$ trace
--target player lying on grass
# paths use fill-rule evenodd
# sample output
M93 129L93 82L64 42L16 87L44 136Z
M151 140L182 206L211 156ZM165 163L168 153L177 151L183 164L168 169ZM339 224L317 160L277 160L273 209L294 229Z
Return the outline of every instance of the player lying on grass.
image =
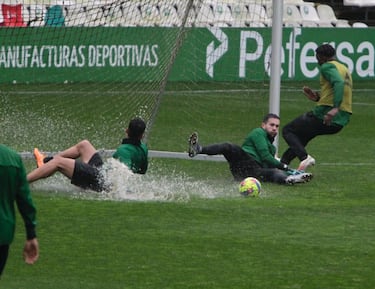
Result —
M235 144L229 143L222 143L205 146L201 146L198 142L198 134L195 132L190 136L188 152L190 157L200 154L215 155L222 154L229 163L230 170L235 180L240 181L247 177L254 177L262 181L269 182L273 182L283 184L305 183L311 180L313 174L291 169L286 164L281 162L275 158L276 149L273 142L278 132L280 123L280 119L278 115L269 113L264 117L261 126L252 130L248 135L241 147Z
M97 191L101 191L109 189L110 184L107 183L104 177L102 169L104 163L100 155L91 143L87 140L83 140L77 144L51 157L40 153L38 149L34 149L34 155L36 159L38 168L34 170L27 175L27 179L30 183L42 178L49 177L58 171L71 179L71 183L82 188ZM145 174L148 167L148 148L142 141L146 126L143 120L139 118L133 118L130 122L126 130L127 138L124 138L121 145L117 149L113 155L113 157L126 165L133 173Z
M310 166L315 164L315 159L307 153L305 148L309 141L319 135L337 134L342 128L348 124L352 113L352 78L350 72L347 67L335 60L335 50L330 44L323 44L316 49L316 56L320 69L320 77L321 89L320 93L315 92L308 87L303 88L304 94L311 100L317 103L314 109L296 118L286 125L282 131L283 137L290 147L282 154L281 161L288 164L297 156L300 161L298 170L305 170Z

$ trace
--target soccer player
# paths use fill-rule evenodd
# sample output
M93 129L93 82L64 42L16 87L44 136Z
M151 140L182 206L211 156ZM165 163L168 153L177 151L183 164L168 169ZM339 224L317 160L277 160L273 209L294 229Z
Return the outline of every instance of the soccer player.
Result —
M242 146L230 143L221 143L205 146L201 146L198 142L198 135L195 131L189 138L189 146L188 151L190 158L200 154L215 155L222 154L229 163L230 170L235 180L239 181L247 177L255 177L261 181L285 184L303 183L311 180L313 174L294 170L289 168L287 164L281 162L275 158L276 149L273 142L278 132L280 123L280 119L278 115L270 113L264 116L261 126L252 130L247 136Z
M100 192L109 189L109 185L104 178L102 168L104 163L99 153L88 140L83 140L77 144L51 157L46 156L37 149L34 149L34 155L36 159L38 168L34 170L27 175L27 179L30 183L42 178L46 178L59 171L71 180L71 183L85 189L89 189ZM123 163L134 173L145 174L148 167L148 150L147 146L142 140L146 126L145 122L139 118L133 118L130 122L126 130L127 138L124 138L121 145L117 149L112 157Z
M9 248L14 238L15 228L15 203L24 221L26 233L26 240L23 251L24 259L26 263L31 264L35 263L38 259L39 255L39 247L36 235L36 209L34 205L30 194L29 185L26 178L26 171L21 158L17 153L4 145L0 145L0 277L8 259Z
M296 157L301 161L297 170L305 170L310 166L315 164L315 159L308 154L305 147L313 138L319 135L324 135L335 134L342 130L342 128L348 124L352 113L352 79L351 74L347 67L335 60L335 50L330 44L323 44L316 49L316 56L320 69L320 77L321 89L320 93L316 92L305 86L303 90L306 96L311 100L318 103L314 109L294 119L283 128L282 135L289 147L283 154L281 158L282 162L289 165L292 160Z

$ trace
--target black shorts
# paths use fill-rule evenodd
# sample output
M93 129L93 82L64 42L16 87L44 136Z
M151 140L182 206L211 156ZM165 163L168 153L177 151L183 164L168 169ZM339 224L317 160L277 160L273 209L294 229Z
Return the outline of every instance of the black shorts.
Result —
M261 167L256 161L245 152L244 152L242 160L237 160L233 162L230 162L230 170L233 176L236 181L240 181L247 177L251 176L254 177L259 178L261 175L262 168Z
M9 250L9 246L8 244L6 245L0 245L0 276L1 276L6 264L8 256Z
M103 176L101 172L101 168L103 165L103 161L99 153L95 153L87 164L78 159L75 162L74 170L73 175L71 181L72 184L80 187L84 189L90 189L99 192L105 190L105 182Z

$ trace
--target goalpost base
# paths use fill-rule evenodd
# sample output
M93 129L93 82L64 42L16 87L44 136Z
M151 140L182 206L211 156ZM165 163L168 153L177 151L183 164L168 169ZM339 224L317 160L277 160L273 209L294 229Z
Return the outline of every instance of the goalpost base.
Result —
M149 153L149 157L152 158L164 158L185 159L197 160L210 161L226 161L224 157L221 155L210 156L208 155L198 155L193 158L190 158L187 153L188 152L178 152L164 151L160 151L150 150ZM104 157L109 157L116 151L112 150L99 150L99 153ZM35 156L30 152L21 152L20 154L23 159L31 159ZM50 154L52 155L57 153L50 153L46 152L47 155Z

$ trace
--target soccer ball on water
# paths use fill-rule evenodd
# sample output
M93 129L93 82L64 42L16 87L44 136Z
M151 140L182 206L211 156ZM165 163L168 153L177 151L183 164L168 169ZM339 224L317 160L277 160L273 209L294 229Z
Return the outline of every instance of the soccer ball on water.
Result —
M248 177L241 181L241 182L239 185L239 190L240 194L246 197L250 196L252 197L258 197L261 191L261 184L256 178L252 177Z

